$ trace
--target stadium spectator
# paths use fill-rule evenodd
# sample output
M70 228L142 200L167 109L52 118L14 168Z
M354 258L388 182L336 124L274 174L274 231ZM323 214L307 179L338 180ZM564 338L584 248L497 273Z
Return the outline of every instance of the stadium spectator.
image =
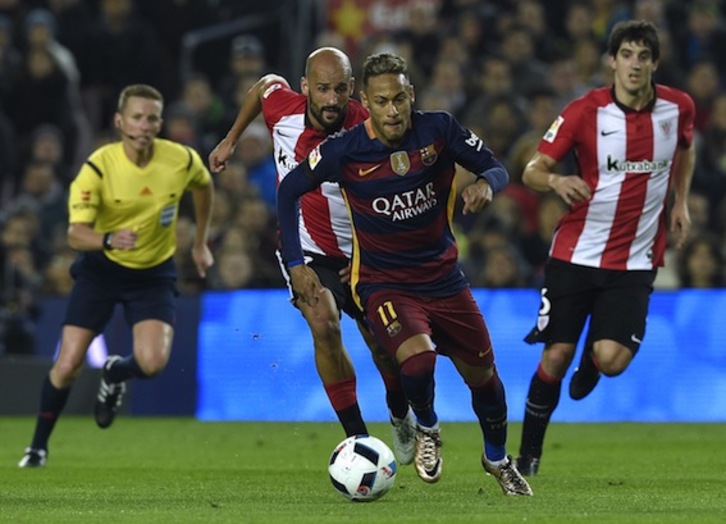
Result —
M574 357L575 349L588 317L590 322L582 357L569 386L570 397L579 401L593 390L602 374L614 377L626 370L644 338L649 299L658 265L662 265L666 238L665 200L671 189L675 197L668 226L676 235L676 247L682 247L690 227L687 202L695 159L693 139L694 101L684 92L651 82L659 60L658 30L648 22L630 21L617 24L610 35L608 54L615 84L593 90L568 105L550 128L524 172L523 182L536 191L555 191L570 208L559 223L545 270L541 304L536 325L525 339L530 344L545 343L539 364L532 378L526 402L518 468L527 475L537 474L547 425L559 401L562 379ZM558 162L574 149L580 160L580 171L575 175L561 175L553 171ZM608 163L597 160L608 154Z
M210 271L209 278L209 288L215 290L231 290L254 287L254 279L257 271L252 258L247 251L236 249L226 249L222 248L217 251L217 263L214 268Z
M42 275L39 269L40 265L33 240L36 227L31 216L23 213L13 213L4 218L0 224L1 229L0 236L0 354L33 354L35 350L35 322L38 313L37 304L38 292L42 284Z
M427 109L432 110L438 109L449 112L458 117L462 116L462 111L467 102L467 95L464 75L462 67L459 63L443 59L434 61L432 75L430 81L421 91L423 97L433 97L436 101L437 107L431 103Z
M231 42L228 69L219 82L218 92L226 105L236 108L240 108L237 91L240 80L252 78L256 80L268 69L264 48L260 39L253 35L244 34L235 37Z
M274 209L276 199L277 177L277 170L273 153L273 144L268 131L263 122L254 121L245 129L240 138L233 158L243 166L247 173L247 180L249 185L256 190L260 198L269 205L270 209Z
M43 285L41 290L44 295L55 296L67 296L72 290L74 281L71 275L71 267L76 258L76 251L65 245L55 249L44 269L43 274Z
M527 279L529 272L526 262L515 246L511 243L507 243L506 245L493 248L487 251L480 269L479 273L472 278L472 285L489 289L506 288L519 288L524 287L528 284Z
M80 88L80 74L75 57L71 51L57 40L56 35L58 30L55 16L47 9L37 8L30 11L26 17L25 21L27 49L46 49L68 81L66 92L73 122L73 136L66 140L64 152L64 159L68 164L79 165L88 150L92 132L82 104Z
M8 207L10 213L25 209L37 217L39 238L37 240L44 248L50 246L58 230L65 231L67 224L67 200L64 188L56 174L53 165L47 162L32 161L25 164L25 168L21 182L21 190Z
M207 156L224 132L226 126L224 105L221 98L214 91L211 83L207 77L200 73L194 73L184 83L179 103L190 110L196 124L196 132L200 148L200 153Z
M586 91L585 87L581 84L575 62L570 54L566 54L561 56L549 65L547 83L555 92L557 99L557 104L558 110L564 108L571 100L580 96Z
M688 70L696 63L703 60L713 60L722 77L726 67L726 59L722 50L726 47L726 28L723 23L723 17L717 1L709 0L695 0L681 6L686 7L685 23L682 18L674 28L679 30L676 34L677 46L681 51L684 69Z
M63 134L57 127L51 124L43 124L34 130L31 138L30 155L29 161L34 162L41 162L50 164L53 168L59 180L64 188L68 187L72 179L71 166L65 159L63 139Z
M569 208L556 193L545 193L540 199L536 209L536 228L528 234L523 235L521 242L523 256L530 268L529 284L540 288L543 282L545 264L549 255L549 249L553 240L557 225Z
M721 88L721 82L716 64L712 60L706 59L700 59L692 64L691 68L687 71L686 82L686 89L693 99L696 106L696 114L694 127L700 134L704 133L708 125L711 115L713 103Z
M170 91L166 83L175 84L178 80L171 78L165 78L162 67L160 46L151 24L136 13L133 0L99 0L98 5L98 13L90 27L85 30L87 37L79 66L83 70L82 85L89 120L95 132L113 126L113 116L116 110L116 95L127 85L142 82L160 86L162 93Z
M56 39L72 53L77 63L84 63L83 57L87 50L88 34L94 23L95 6L84 0L47 0L47 9L52 13L56 23Z
M679 254L677 262L677 268L681 288L714 288L725 287L726 267L721 246L717 236L703 233L691 238L685 245Z
M408 12L408 19L405 27L397 35L399 39L407 41L416 52L411 61L422 71L426 78L432 78L435 73L436 61L441 43L438 27L439 27L435 9L430 5L422 3L413 3Z
M564 5L565 13L563 19L563 32L556 42L560 55L569 55L575 47L578 42L584 40L597 39L595 21L595 12L592 3L588 0L573 0Z
M720 202L726 198L726 92L719 92L713 100L710 117L703 132L702 140L699 145L697 166L693 182L693 187L708 197L714 215ZM715 216L712 215L712 224L715 224Z
M52 124L62 131L64 150L69 157L64 159L69 162L77 137L77 126L69 96L70 82L68 78L62 71L47 48L35 46L27 51L21 71L17 79L13 84L5 105L6 113L12 121L15 129L17 145L21 161L29 159L34 131L42 124Z
M534 56L544 63L549 63L557 56L556 39L552 38L551 30L548 24L547 14L544 3L539 0L521 0L516 3L514 23L527 28L532 38L534 45Z
M536 57L535 50L535 43L532 35L526 27L515 23L504 34L499 48L502 55L509 63L512 71L513 89L515 95L524 96L534 86L544 85L547 80L547 66Z
M472 115L470 121L475 122L486 116L487 109L494 99L501 96L512 96L514 83L511 64L502 56L494 54L485 56L481 61L474 76L476 80L470 85L471 92L468 98L466 113Z
M214 260L208 246L208 227L214 192L210 175L197 153L182 145L158 138L162 123L163 97L154 87L136 84L126 87L120 95L114 121L122 140L94 151L70 187L68 245L81 253L73 268L75 283L67 306L58 356L42 385L39 410L32 442L19 463L20 468L45 466L48 452L48 441L67 400L72 385L80 372L91 342L108 325L117 304L122 304L133 335L133 353L125 357L113 355L106 359L94 410L96 424L104 429L111 425L121 404L127 380L153 377L164 370L170 355L176 304L174 253L176 248L175 225L180 200L186 191L192 192L197 222L193 254L200 277L204 277Z
M203 27L213 25L216 21L213 3L206 0L155 0L151 2L147 1L136 2L136 7L140 16L147 19L154 30L160 47L161 62L164 68L164 75L174 78L179 77L178 65L182 60L182 48L185 36L190 32ZM172 89L167 95L173 100L180 94L171 81L168 86Z
M195 295L203 291L206 287L205 279L199 276L192 252L196 235L196 226L192 217L186 215L180 214L175 225L175 231L177 243L177 248L174 254L174 260L177 272L177 278L176 287L182 295Z
M353 300L348 283L342 281L340 273L347 268L351 254L352 240L347 210L337 187L329 185L325 191L301 201L303 219L299 225L306 236L305 246L310 265L325 282L326 291L315 305L299 300L291 288L291 300L306 319L313 337L317 369L329 400L347 436L368 432L357 401L355 370L341 338L340 316L343 311L356 321L363 337L371 350L387 391L386 398L393 427L394 451L399 462L406 465L413 460L413 419L402 391L397 369L389 357L378 347L363 320L363 314ZM294 92L285 78L272 74L263 76L251 89L234 123L225 137L210 154L209 165L213 172L221 172L232 156L242 134L261 113L273 136L278 182L316 146L331 134L361 122L368 116L358 101L350 100L355 84L349 57L336 48L319 48L307 57L300 93ZM289 281L288 270L281 265L285 280Z
M199 128L196 117L192 109L182 102L178 101L171 104L166 111L164 130L163 135L170 140L189 146L196 150L202 150L202 138L200 137Z

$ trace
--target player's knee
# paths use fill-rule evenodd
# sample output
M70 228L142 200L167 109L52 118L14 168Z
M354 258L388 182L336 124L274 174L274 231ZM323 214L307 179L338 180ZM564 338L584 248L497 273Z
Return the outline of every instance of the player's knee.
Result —
M632 351L628 347L611 340L597 341L594 347L594 360L601 373L607 376L612 377L619 375L627 368L632 359L633 355Z
M546 349L543 353L541 363L544 370L549 374L556 377L563 377L573 359L574 348L569 345L559 344L553 344Z
M458 369L468 387L471 389L479 389L487 386L495 375L495 370L494 365L490 365L486 366L469 366L465 371L460 368Z
M607 376L612 377L619 375L628 367L631 357L628 349L624 352L608 353L601 355L597 354L595 357L596 364L601 373Z
M51 381L55 387L62 388L70 386L80 374L82 367L82 362L79 364L66 360L57 360L54 364L51 370Z
M339 320L335 317L328 317L326 318L317 318L309 320L309 323L312 333L314 339L317 343L329 345L337 345L342 338L341 328Z
M140 369L146 377L153 377L159 375L165 368L169 359L161 353L141 352L143 356L139 357L137 352L136 360Z

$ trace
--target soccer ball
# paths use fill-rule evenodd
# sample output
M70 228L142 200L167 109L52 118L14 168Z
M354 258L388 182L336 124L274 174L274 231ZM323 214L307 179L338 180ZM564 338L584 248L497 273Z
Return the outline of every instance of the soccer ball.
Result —
M336 446L330 457L328 469L331 481L336 490L348 499L355 501L372 501L378 499L390 490L394 483L397 470L397 464L393 453L387 445L376 437L365 435L350 436Z

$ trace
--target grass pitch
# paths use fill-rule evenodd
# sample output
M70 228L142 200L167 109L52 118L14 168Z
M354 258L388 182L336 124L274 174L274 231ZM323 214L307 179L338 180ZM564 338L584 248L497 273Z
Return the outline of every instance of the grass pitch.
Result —
M393 490L374 503L351 503L334 491L327 477L327 459L332 449L344 436L337 424L203 423L191 419L119 418L110 430L98 430L90 417L65 417L60 420L53 438L47 468L21 471L16 465L32 433L33 419L26 417L0 417L0 522L55 523L105 522L174 523L199 522L274 523L495 523L504 522L721 523L726 519L726 452L726 424L552 424L539 476L530 480L536 496L527 498L504 497L495 481L483 473L479 464L480 442L478 425L445 423L442 427L444 472L441 482L430 486L418 480L411 465L400 468ZM371 423L369 430L390 444L389 426ZM511 424L509 452L516 455L520 424Z

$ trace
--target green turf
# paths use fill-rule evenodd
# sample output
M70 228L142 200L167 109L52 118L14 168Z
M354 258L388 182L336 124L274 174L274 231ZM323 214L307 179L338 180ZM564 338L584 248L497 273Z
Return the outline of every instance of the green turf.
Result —
M394 489L374 503L350 503L333 490L325 466L331 449L343 436L337 424L203 423L188 419L120 418L111 430L97 430L91 418L63 417L54 435L48 467L37 470L22 470L16 467L33 427L31 418L0 417L0 522L64 523L95 522L187 522L302 523L470 523L526 522L701 523L726 521L726 424L657 425L653 424L555 424L550 427L541 473L531 481L536 496L529 498L505 498L492 478L484 475L479 467L479 431L475 424L443 424L444 476L438 484L428 485L418 480L411 466L400 468ZM368 429L390 443L388 426L376 423ZM510 425L510 452L516 452L520 425Z

